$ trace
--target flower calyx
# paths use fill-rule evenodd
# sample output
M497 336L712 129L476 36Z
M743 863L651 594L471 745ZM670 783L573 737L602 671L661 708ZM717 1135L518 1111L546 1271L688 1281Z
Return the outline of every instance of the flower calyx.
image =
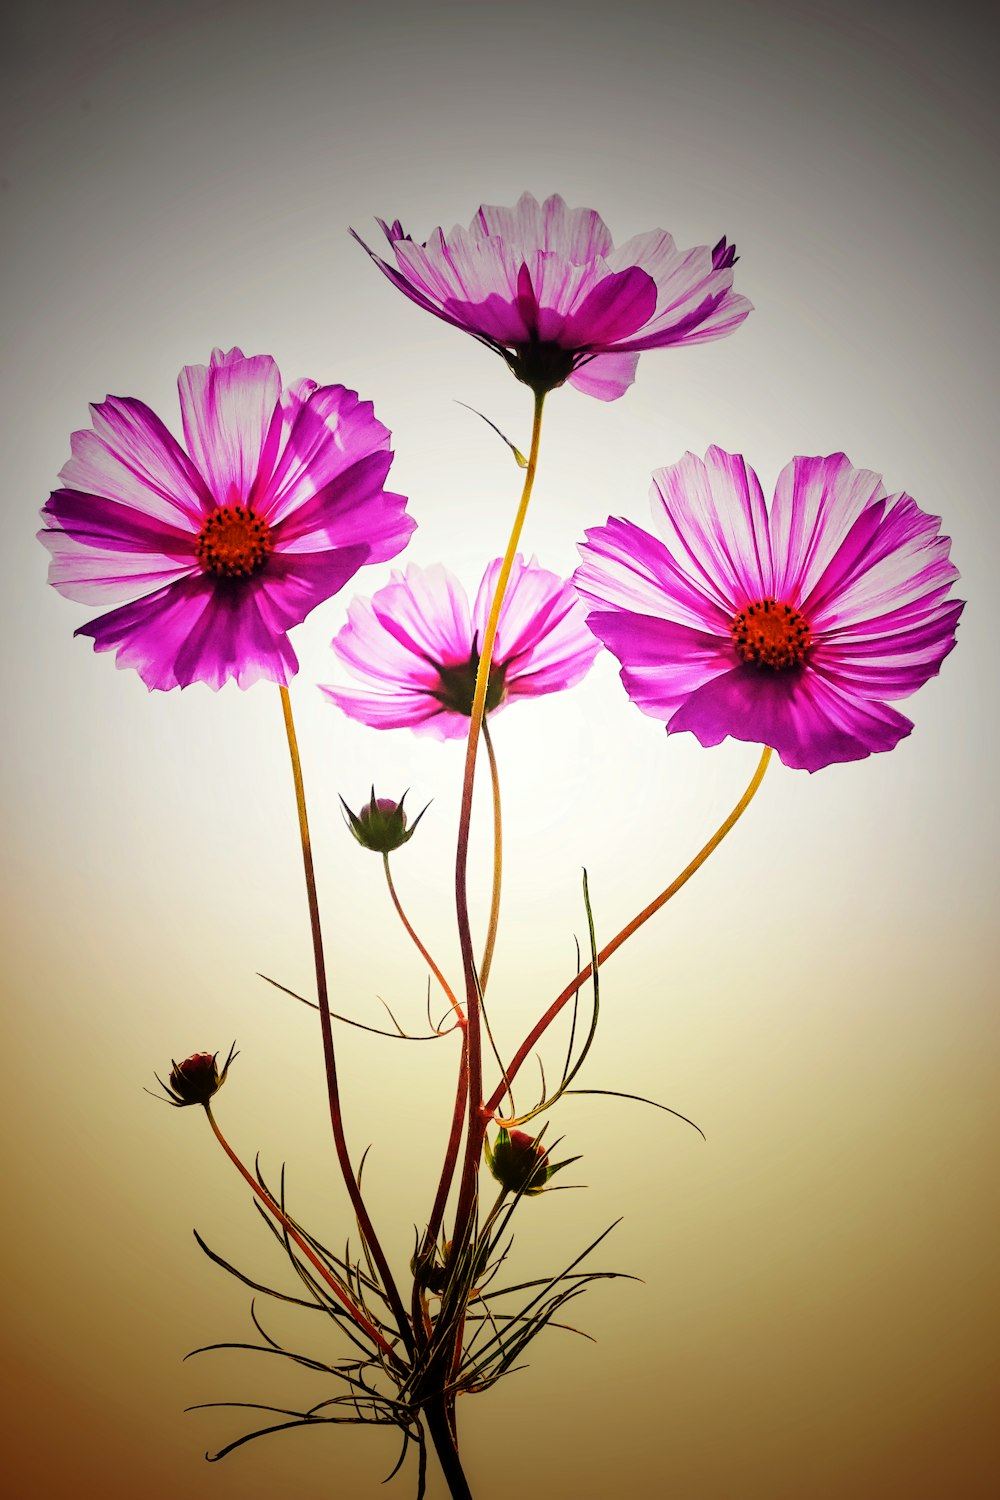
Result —
M548 1149L542 1146L540 1139L518 1129L508 1130L501 1125L495 1145L491 1148L488 1137L484 1142L487 1164L492 1174L506 1191L527 1196L534 1196L544 1191L549 1180L561 1169L580 1157L569 1158L554 1164L550 1161Z
M372 785L370 802L362 806L356 815L340 797L349 828L357 841L365 848L386 855L401 847L412 838L429 802L410 826L404 808L405 792L398 802L392 799L377 797Z
M168 1102L177 1107L196 1105L206 1106L225 1082L230 1065L238 1054L234 1043L220 1072L218 1065L218 1053L211 1054L206 1052L193 1054L180 1063L172 1060L172 1067L166 1083L156 1075L158 1081L168 1096Z

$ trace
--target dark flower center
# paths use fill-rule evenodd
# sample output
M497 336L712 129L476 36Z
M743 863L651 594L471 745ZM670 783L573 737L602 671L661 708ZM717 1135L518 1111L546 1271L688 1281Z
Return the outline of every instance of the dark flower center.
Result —
M528 343L516 345L502 353L516 378L524 383L537 393L545 393L563 384L575 367L579 357L579 351L568 350L553 342L546 342L535 339Z
M218 508L207 518L197 539L196 547L198 560L203 569L227 578L248 578L259 571L274 548L270 526L251 509L239 503Z
M471 718L476 679L480 658L478 647L475 643L468 661L457 665L446 667L434 664L440 680L436 690L432 690L432 695L448 710ZM487 714L497 707L503 699L505 683L505 665L494 665L491 669L487 687L485 710Z
M790 605L777 603L772 597L753 603L736 615L730 628L732 640L738 655L745 662L779 671L800 664L811 644L810 628L802 615Z

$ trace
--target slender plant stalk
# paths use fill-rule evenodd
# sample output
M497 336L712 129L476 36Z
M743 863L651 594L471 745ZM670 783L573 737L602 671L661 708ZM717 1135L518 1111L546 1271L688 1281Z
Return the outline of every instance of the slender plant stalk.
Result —
M482 1110L482 1064L479 977L475 965L468 905L467 870L473 793L478 742L483 722L490 667L502 604L531 496L537 466L545 392L535 392L531 441L522 492L487 620L477 672L467 746L456 856L456 907L467 1000L466 1043L468 1062L468 1123L465 1158L456 1216L456 1244L462 1244L467 1240L475 1208L477 1178L487 1115Z
M414 1346L412 1333L396 1284L366 1208L347 1148L339 1090L320 918L302 773L289 693L285 686L280 686L280 692L294 783L315 962L317 993L333 1135L341 1172L357 1218L359 1227L381 1276L383 1286L407 1352L412 1355Z
M487 752L491 777L494 827L494 862L491 907L487 935L479 970L480 991L485 994L496 941L499 917L502 879L502 815L497 763L495 752L485 716L482 725L482 737Z
M764 747L759 763L744 793L728 816L695 857L670 884L619 931L598 953L598 966L603 965L645 922L659 911L687 882L704 863L734 826L753 799L762 781L772 754L771 747ZM507 1072L505 1084L501 1084L484 1106L484 1111L494 1114L508 1091L507 1087L539 1039L564 1006L589 978L593 967L589 963L561 993L540 1018L516 1052Z
M453 1429L453 1399L450 1403L443 1394L428 1402L423 1410L426 1423L453 1500L474 1500L460 1460Z
M358 1326L397 1366L401 1364L393 1346L357 1307L337 1279L333 1276L304 1240L271 1195L262 1188L231 1147L220 1129L210 1105L206 1102L204 1109L214 1134L231 1162L235 1165L252 1190L283 1227L286 1233L312 1265L351 1315Z
M388 853L383 852L383 862L389 893L396 911L405 929L430 970L434 975L452 1006L459 1022L464 1024L464 1015L451 987L442 972L421 940L407 917L399 899L391 874Z

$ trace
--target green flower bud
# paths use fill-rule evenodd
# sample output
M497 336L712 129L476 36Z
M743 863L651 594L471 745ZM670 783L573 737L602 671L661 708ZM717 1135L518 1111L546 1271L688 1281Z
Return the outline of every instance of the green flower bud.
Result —
M371 801L354 814L344 801L340 798L350 829L361 846L386 855L399 848L412 837L427 807L421 812L410 828L404 809L405 792L398 802L387 798L377 798L372 786Z
M493 1175L507 1191L531 1196L543 1191L545 1184L557 1168L550 1165L548 1152L537 1139L520 1130L509 1131L501 1126L495 1146L491 1149L488 1138L485 1143L487 1162Z

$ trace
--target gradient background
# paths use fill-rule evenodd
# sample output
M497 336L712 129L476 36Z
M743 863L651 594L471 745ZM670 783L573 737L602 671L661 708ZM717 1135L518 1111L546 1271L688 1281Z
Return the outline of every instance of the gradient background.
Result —
M595 1288L575 1310L597 1345L555 1332L532 1347L531 1367L459 1413L476 1499L668 1495L683 1500L981 1497L996 1494L996 871L997 624L995 72L979 6L813 4L381 6L345 19L332 4L114 4L23 6L4 45L5 449L3 554L7 1005L4 1286L9 1292L5 1467L14 1497L375 1497L397 1451L392 1433L348 1429L277 1435L208 1468L201 1455L242 1432L250 1412L181 1412L198 1400L320 1400L320 1379L248 1354L180 1358L197 1343L253 1337L246 1291L202 1258L190 1226L260 1279L280 1274L280 1258L196 1111L168 1113L141 1091L173 1054L241 1045L219 1116L239 1150L288 1167L295 1211L335 1243L348 1223L332 1167L315 1018L254 979L256 969L308 988L311 958L278 696L266 687L153 695L71 634L87 612L47 589L36 517L93 399L136 394L178 430L175 374L218 344L274 353L283 372L356 385L395 433L395 480L420 524L408 558L447 563L473 584L505 538L519 476L461 398L525 443L530 399L495 357L398 297L345 232L397 215L418 237L530 189L599 208L617 239L659 224L685 246L736 238L738 286L757 310L730 340L643 356L634 390L609 407L564 390L550 401L540 480L524 543L548 566L569 571L581 531L615 511L644 521L649 470L714 442L749 455L767 491L791 454L843 450L945 518L968 603L955 656L911 704L917 730L893 753L810 776L775 765L748 817L696 881L606 969L603 1032L583 1083L655 1095L699 1120L709 1140L636 1104L569 1100L555 1120L589 1188L524 1205L515 1268L525 1276L561 1266L621 1212L626 1217L594 1261L645 1279ZM704 752L630 708L608 657L575 692L503 714L494 732L506 794L508 876L491 1011L509 1048L572 970L584 862L605 939L684 864L740 793L756 759L745 744ZM402 896L434 951L456 972L450 882L462 750L349 724L315 693L351 589L295 633L303 669L295 690L338 1006L378 1024L377 992L418 1028L424 977L386 903L379 867L343 831L336 794L358 804L370 783L434 807L395 867ZM408 1047L348 1033L341 1042L351 1143L375 1142L367 1170L373 1212L400 1267L428 1207L454 1085L452 1044ZM485 907L487 824L480 806L477 891ZM361 574L361 593L385 581L386 567ZM313 1332L271 1319L302 1347Z

